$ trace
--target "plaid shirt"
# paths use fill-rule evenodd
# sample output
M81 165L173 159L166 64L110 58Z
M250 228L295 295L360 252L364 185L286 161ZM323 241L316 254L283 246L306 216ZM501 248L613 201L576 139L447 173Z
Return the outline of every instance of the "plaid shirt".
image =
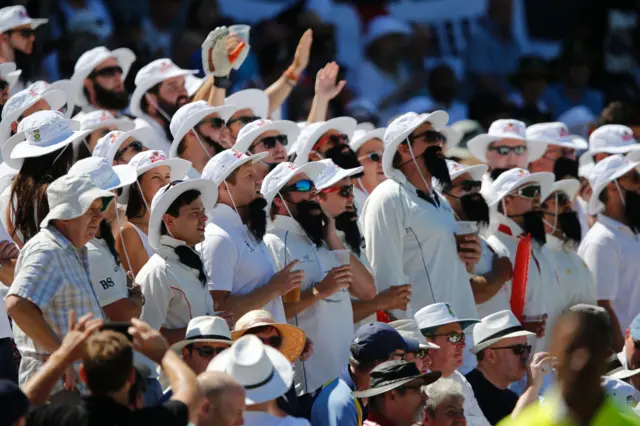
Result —
M89 266L86 246L78 251L68 239L52 226L48 226L35 235L23 248L17 261L15 277L8 293L27 299L37 305L42 312L45 320L57 335L62 339L69 331L68 316L70 309L75 309L76 319L92 311L95 318L103 318L103 314L89 277ZM42 365L48 353L21 330L18 324L14 322L14 336L17 347L22 355L22 361L20 367L20 383L24 384Z

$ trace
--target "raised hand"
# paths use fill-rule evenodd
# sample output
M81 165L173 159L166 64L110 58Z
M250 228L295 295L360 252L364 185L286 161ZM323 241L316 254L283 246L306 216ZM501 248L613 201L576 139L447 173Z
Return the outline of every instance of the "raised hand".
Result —
M328 102L337 96L342 91L346 84L346 80L342 80L336 83L339 67L336 62L330 62L323 68L319 70L316 76L315 89L315 95L320 99Z

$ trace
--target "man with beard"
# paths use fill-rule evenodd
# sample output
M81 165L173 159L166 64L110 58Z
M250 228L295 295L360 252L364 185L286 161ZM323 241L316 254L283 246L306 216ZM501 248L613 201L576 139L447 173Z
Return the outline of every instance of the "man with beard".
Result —
M124 82L132 64L136 58L135 54L128 48L119 48L112 51L103 46L99 46L82 54L74 66L74 73L71 80L76 92L76 103L81 107L83 112L88 112L96 110L107 110L115 116L122 115L122 111L129 106L129 95L125 88Z
M572 201L575 197L580 185L579 181L575 179L566 179L554 182L551 188L551 192L542 203L542 208L544 216L543 220L545 228L548 252L551 256L547 259L554 268L561 287L565 295L566 308L579 304L596 305L596 291L593 275L584 262L576 253L577 248L581 240L581 225L576 212L572 209Z
M170 151L170 158L182 158L191 162L192 166L188 174L189 178L199 178L203 170L210 159L224 150L223 145L230 141L230 135L225 123L234 111L234 107L226 106L212 107L205 101L196 101L184 105L176 112L171 121L170 127L173 138Z
M512 264L508 257L498 255L489 246L484 238L479 238L482 249L482 255L475 269L475 275L471 277L470 281L479 315L483 318L488 315L509 308L508 289L504 284L512 278ZM482 177L487 170L487 165L480 165L466 166L453 161L447 161L448 168L452 183L444 187L442 192L452 208L456 217L460 221L473 221L484 232L489 225L489 206L480 192Z
M492 184L489 206L497 209L496 216L497 227L488 238L487 242L496 252L509 257L514 267L517 248L520 239L528 235L532 238L531 253L528 270L522 326L527 330L536 333L539 339L534 345L535 352L540 351L545 345L544 337L547 317L558 311L557 307L564 306L564 299L552 266L546 261L551 255L545 246L546 238L540 202L541 194L548 194L554 179L553 174L545 172L531 174L526 169L516 168L502 173ZM507 284L509 301L511 296L511 281Z
M294 164L300 166L310 161L318 161L324 159L331 159L336 164L344 169L356 168L360 166L357 156L349 146L349 141L355 130L357 125L356 120L350 117L338 117L326 121L309 124L300 134L296 143L290 153L295 154ZM360 173L356 178L363 175Z
M577 252L589 268L595 280L598 305L606 309L611 319L614 349L619 351L623 345L621 324L630 324L633 317L637 314L640 303L640 241L637 236L640 230L640 176L636 169L640 163L633 162L621 155L613 155L602 160L595 165L589 179L593 192L588 205L588 214L597 216L597 220L584 237Z
M304 278L299 293L284 295L284 305L286 316L291 322L304 330L307 335L322 352L313 354L307 361L297 364L295 382L305 392L311 392L339 374L342 367L349 359L349 348L354 331L350 294L360 299L369 300L375 296L375 287L370 279L364 277L359 273L360 269L353 266L357 260L352 256L349 264L345 266L331 250L346 250L344 245L337 235L334 218L324 213L316 198L314 182L325 167L324 163L314 162L298 167L291 163L284 162L275 167L263 180L261 188L273 225L265 236L264 240L274 259L278 270L295 267L304 271ZM296 259L299 263L292 265Z
M588 148L588 144L582 137L570 133L566 124L559 122L541 123L530 126L526 129L526 136L531 139L543 141L548 144L543 156L529 164L529 169L532 173L539 172L553 172L556 176L557 180L569 177L577 177L578 173L578 163L576 155L576 150L583 150Z
M235 318L239 318L247 312L257 309L268 310L278 323L285 323L286 319L281 296L301 286L305 273L301 270L292 271L298 262L293 260L277 273L269 252L263 241L266 229L266 201L259 195L254 174L253 165L263 158L265 154L250 156L235 150L225 150L212 158L203 170L203 178L213 180L218 186L219 200L210 212L211 221L205 229L205 239L200 248L203 257L208 279L209 288L219 310L232 312Z
M241 129L248 124L261 119L267 119L269 115L269 98L266 92L260 89L252 88L239 91L225 98L224 103L226 105L232 106L236 108L235 112L227 122L232 138L237 138Z

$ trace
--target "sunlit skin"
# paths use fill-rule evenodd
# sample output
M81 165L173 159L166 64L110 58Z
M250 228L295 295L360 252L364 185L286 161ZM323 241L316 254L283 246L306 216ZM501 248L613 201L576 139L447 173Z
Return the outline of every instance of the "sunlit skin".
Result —
M296 204L305 201L311 201L316 200L316 191L314 190L307 192L302 192L292 191L281 194L286 200L292 201L287 203L287 206L292 215L295 217L297 210ZM280 215L288 216L289 214L279 194L273 201L277 208L277 214ZM301 180L308 179L310 178L304 174L298 174L288 181L284 187L290 186Z
M212 113L199 122L194 128L200 135L196 135L192 129L186 134L183 140L184 147L184 151L180 154L181 158L191 161L194 168L201 173L206 164L212 157L216 155L215 149L204 141L199 140L198 136L208 137L224 146L229 144L232 139L230 135L229 130L226 126L217 129L211 124L210 119L215 118L220 118L219 113Z
M131 159L140 152L135 151L131 146L136 140L135 138L129 137L121 144L118 150L121 154L118 160L114 160L113 165L121 165L128 164ZM144 144L141 151L147 151L148 149ZM169 166L162 166L165 167Z
M420 391L420 382L413 381L401 386L402 392L399 391L400 387L384 394L383 399L379 401L380 405L379 410L385 417L394 419L394 424L398 425L407 426L411 425L420 420L427 397L425 393Z
M253 110L249 108L244 108L236 111L231 117L228 121L234 120L240 117L252 117L256 116ZM239 121L235 121L229 125L229 129L233 138L237 138L238 132L246 125Z
M440 347L440 349L430 351L430 355L432 362L432 371L442 371L443 377L449 377L456 369L462 365L463 351L465 347L465 341L464 339L459 342L454 344L449 341L447 336L440 336L453 332L461 334L462 330L459 323L452 323L438 327L435 332L438 336L433 337L427 336L428 340Z
M430 370L432 362L430 356L428 355L422 358L418 358L415 353L407 352L404 358L406 361L415 363L420 372L424 374Z
M382 166L382 162L375 162L369 159L366 155L373 153L378 153L381 157L384 150L384 144L380 139L374 138L366 142L360 147L356 153L363 168L364 175L360 180L364 187L363 189L368 193L370 193L381 183L386 179Z
M503 348L516 345L526 345L528 341L525 336L519 336L502 339L484 350L485 355L483 361L479 362L478 370L482 372L485 370L491 370L493 376L499 373L502 382L506 385L515 382L524 378L527 372L527 362L531 353L525 352L521 355L517 355L510 349L494 349L497 348Z
M517 155L513 152L510 152L509 155L503 156L499 155L498 152L488 149L487 150L485 156L490 170L504 168L504 169L521 168L526 169L528 164L528 153L526 152L521 155ZM489 147L495 147L506 146L510 147L525 146L526 148L526 144L523 140L515 139L505 138L491 143L490 142Z
M354 196L352 194L347 198L342 197L338 192L329 192L327 193L319 191L317 199L328 214L334 218L346 211L348 207L353 207ZM351 185L351 178L345 178L328 188L338 188L347 185Z
M245 398L245 392L242 390L230 390L220 394L214 402L207 398L202 406L198 415L197 426L240 426L244 425Z
M186 245L193 247L204 240L205 229L207 218L202 200L199 196L192 202L179 208L179 216L174 217L169 214L164 214L163 219L171 235L176 239L185 241Z
M5 36L8 41L10 46L28 55L31 55L33 51L33 46L36 39L35 33L28 37L24 37L18 32L21 30L28 30L32 29L31 25L27 24L11 28L12 32L7 32L3 34L3 39Z
M529 168L530 172L553 172L555 163L560 158L576 159L575 149L563 147L556 145L548 145L545 154L539 159L530 163Z
M175 105L179 108L189 102L188 94L185 85L185 78L181 76L170 78L161 82L157 94L146 92L147 100L151 99L149 107L149 114L159 119L162 114L157 109L159 97L169 104Z
M221 183L218 190L219 196L218 201L228 205L233 208L234 204L240 210L251 203L257 197L258 189L253 165L250 161L237 168L235 172L235 184L228 181ZM230 191L232 198L228 195Z
M464 402L462 399L451 396L444 399L436 408L434 415L432 416L426 412L422 425L425 426L466 426L467 422L465 417L464 408Z
M171 182L171 171L169 166L163 165L152 168L139 177L139 183L146 202L150 206L153 198L159 189Z
M50 106L46 100L41 99L26 109L24 111L21 115L21 118L17 121L13 122L11 125L12 132L15 133L17 132L18 125L21 120L37 112L41 111L50 110Z
M320 161L326 157L326 152L332 148L333 148L339 144L331 140L327 140L314 149L313 146L308 158L309 161ZM334 129L330 129L317 139L314 145L318 143L322 139L328 136L334 135L338 136L342 133Z
M85 140L86 140L89 149L92 153L99 139L100 139L111 131L118 130L116 126L113 125L101 127L95 130L87 136Z
M86 78L84 81L84 87L89 91L89 102L93 105L98 105L95 93L94 84L98 84L105 89L112 92L121 93L126 90L124 84L122 73L117 72L112 76L97 75L92 78ZM94 68L94 72L107 68L120 66L117 60L113 57L106 59Z
M557 217L558 215L572 211L572 207L570 203L563 206L558 204L556 195L560 192L557 191L549 195L541 206L544 216L545 221L544 225L546 234L551 234L553 231L553 235L559 238L562 238L562 232L559 228L557 222ZM555 229L552 228L555 224Z
M540 197L539 195L534 198L527 198L516 195L508 195L504 197L503 209L506 205L506 210L502 211L505 216L515 216L510 218L519 225L523 227L524 220L522 216L518 216L533 210L540 210ZM517 187L514 191L521 187L531 185L531 182Z
M223 350L229 347L229 344L217 342L198 342L192 344L190 349L186 347L182 348L182 355L183 359L195 373L197 376L205 371L209 363L213 358L204 357L200 355L196 348L208 347L215 348L219 348Z
M268 152L268 156L263 159L264 162L269 163L280 163L286 161L287 157L287 150L278 140L273 148L267 149L262 142L265 138L281 135L277 130L270 130L263 133L257 138L254 140L249 149L252 154L256 154L264 152ZM288 141L289 143L293 143L295 141Z

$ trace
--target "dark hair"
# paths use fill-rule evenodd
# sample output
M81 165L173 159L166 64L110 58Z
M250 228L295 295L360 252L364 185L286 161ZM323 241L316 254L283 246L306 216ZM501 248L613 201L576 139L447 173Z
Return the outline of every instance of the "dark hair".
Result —
M277 207L275 203L275 197L271 204L269 214L269 216L272 221L274 220L277 213Z
M476 357L477 361L483 361L485 357L485 352L483 349L476 354Z
M137 182L133 183L130 187L129 192L129 198L127 203L126 214L127 218L138 218L143 217L146 211L146 206L140 186L141 181L146 172L139 176L138 177Z
M177 197L165 212L173 217L178 217L180 208L191 203L195 200L201 195L200 191L193 189L186 191ZM163 220L161 223L161 235L168 235L168 231Z
M111 226L104 220L101 220L99 227L99 234L101 239L105 241L110 252L114 258L116 265L120 265L120 258L118 253L115 247L115 240L113 234L111 230Z
M601 202L605 205L607 204L608 198L607 187L605 186L598 196L598 200Z
M87 341L83 361L87 385L92 394L98 396L105 396L123 388L130 376L133 366L133 350L125 335L111 330L105 330L91 336Z
M75 158L74 162L76 162L83 159L88 158L92 156L92 154L88 147L85 145L86 138L79 143L75 149Z
M142 111L146 114L148 114L149 103L144 93L140 100L140 107ZM150 93L156 95L160 94L159 93L160 86L162 82L160 82L155 85L149 89L146 93Z
M16 236L17 232L21 233L24 244L39 231L39 224L49 212L49 207L46 192L49 184L67 173L73 161L73 151L68 145L65 147L40 157L26 158L11 186L10 207L12 213L14 229L11 236Z

